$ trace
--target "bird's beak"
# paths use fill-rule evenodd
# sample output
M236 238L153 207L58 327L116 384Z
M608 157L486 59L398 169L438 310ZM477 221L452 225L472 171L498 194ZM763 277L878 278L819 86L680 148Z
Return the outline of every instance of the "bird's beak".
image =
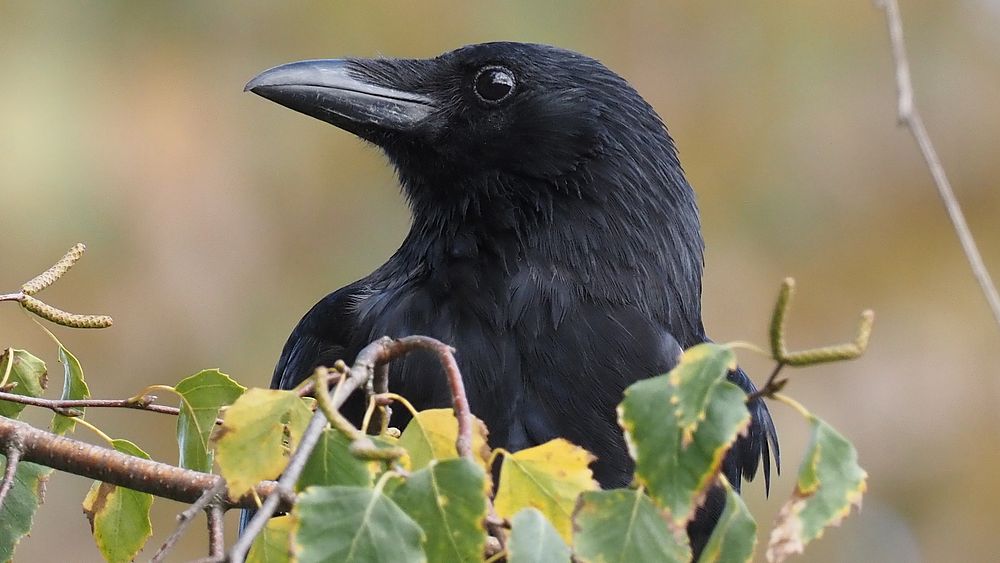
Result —
M261 73L248 82L244 89L294 110L319 119L366 138L376 131L409 131L417 127L434 110L433 101L427 96L377 85L348 70L350 62L346 60L308 60L274 67Z

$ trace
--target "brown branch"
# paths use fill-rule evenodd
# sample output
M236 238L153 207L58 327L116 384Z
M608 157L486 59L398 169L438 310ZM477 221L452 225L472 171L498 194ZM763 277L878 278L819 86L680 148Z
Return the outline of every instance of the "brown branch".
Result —
M13 484L16 475L16 471L21 457L21 444L15 440L6 444L5 450L6 464L3 478L0 484L0 509L2 509L5 499Z
M419 346L430 350L436 353L448 380L449 386L453 400L453 407L458 423L458 434L456 442L456 450L459 455L470 459L473 457L472 446L473 419L464 386L461 374L454 356L455 349L437 340L421 336L413 336L414 343Z
M370 392L367 397L368 401L372 401L375 396L382 395L389 392L388 383L388 365L384 364L375 368L372 387ZM376 402L373 417L373 426L381 431L387 428L390 423L392 411L389 405L381 405Z
M782 390L788 382L787 378L779 380L777 378L779 374L786 364L779 361L775 366L765 384L758 390L748 395L745 402L749 404L762 397L773 397L774 394Z
M156 552L151 560L152 563L158 563L164 560L166 556L173 548L198 513L214 502L218 502L217 497L225 491L225 483L223 479L218 479L216 484L211 488L205 491L198 500L177 516L178 524L174 532L170 535Z
M209 534L209 558L221 558L224 554L224 512L222 507L217 503L210 505L207 510L207 515Z
M333 367L329 368L325 374L326 382L328 387L337 382L349 372L349 369L342 360L337 360ZM298 396L302 397L313 396L315 393L315 378L308 378L298 385L293 390Z
M1000 327L1000 295L986 268L973 236L918 110L915 104L910 69L903 36L903 27L899 8L896 0L876 0L876 5L882 9L885 13L895 71L895 79L898 93L897 108L899 124L906 127L915 139L924 160L932 176L939 195L945 207L973 273L981 288L996 322Z
M90 407L103 408L124 408L140 410L177 416L180 412L177 407L153 404L157 397L148 395L139 398L121 399L94 399L72 400L57 400L33 397L0 391L0 401L6 401L49 409L61 415L70 417L83 415L82 413L73 409ZM215 424L221 424L223 420L217 419Z
M0 417L0 444L22 443L21 460L36 463L58 470L189 504L194 503L208 490L214 488L222 478L216 475L190 470L159 462L140 458L95 445L50 433L16 420ZM226 508L244 507L249 508L256 506L252 493L234 501L227 498ZM268 496L276 489L276 482L266 481L257 485L256 491L259 496ZM291 504L286 501L278 505L283 510L289 509Z

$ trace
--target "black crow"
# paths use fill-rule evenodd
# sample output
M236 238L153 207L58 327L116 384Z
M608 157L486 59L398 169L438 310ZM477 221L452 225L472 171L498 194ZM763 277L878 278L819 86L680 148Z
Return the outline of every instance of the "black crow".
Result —
M381 148L395 167L412 212L412 227L397 252L372 274L325 297L306 314L288 338L270 386L289 390L320 366L351 360L363 346L382 336L429 335L455 347L473 413L487 423L490 445L517 451L561 436L595 454L594 475L604 488L628 486L634 469L614 412L625 388L639 379L669 371L684 348L708 341L701 319L703 244L695 198L681 168L675 147L656 111L622 78L590 57L550 46L501 42L466 46L432 59L358 59L302 61L266 70L246 85L249 91L350 132ZM770 477L769 439L778 461L775 429L763 400L751 403L752 426L725 458L724 473L735 488L754 476L761 459L766 484ZM411 355L391 366L389 389L406 396L419 409L450 406L450 394L436 360L428 354ZM706 540L725 499L715 492L689 531L696 549ZM358 421L366 405L358 395L345 405L345 414ZM750 394L756 388L739 368L728 377ZM393 423L403 426L407 418L400 412Z

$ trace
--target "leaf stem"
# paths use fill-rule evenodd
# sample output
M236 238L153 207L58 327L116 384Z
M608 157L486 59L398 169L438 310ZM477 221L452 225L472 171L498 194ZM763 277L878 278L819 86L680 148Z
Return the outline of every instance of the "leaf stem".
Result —
M813 419L814 417L810 411L799 402L786 395L779 393L774 393L772 398L791 407L806 419Z
M75 422L82 425L86 427L96 434L103 440L111 447L114 448L114 440L108 435L101 430L96 426L87 421L81 417L75 418Z

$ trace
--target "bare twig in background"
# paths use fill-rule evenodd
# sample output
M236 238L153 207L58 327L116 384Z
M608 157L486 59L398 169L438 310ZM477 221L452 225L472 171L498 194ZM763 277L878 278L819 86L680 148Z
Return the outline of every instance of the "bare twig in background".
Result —
M952 222L974 275L979 283L991 309L996 322L1000 327L1000 296L984 264L976 243L966 222L965 218L914 102L914 97L909 65L904 42L902 22L898 5L896 0L875 0L876 5L885 12L895 70L895 76L898 94L898 120L900 124L906 126L912 134L931 173L936 187Z
M177 516L178 524L174 532L170 535L156 552L151 560L152 563L158 563L164 560L169 551L173 548L184 532L199 512L203 510L214 502L218 502L217 497L225 491L225 481L219 478L217 482L212 488L207 489L197 501Z

